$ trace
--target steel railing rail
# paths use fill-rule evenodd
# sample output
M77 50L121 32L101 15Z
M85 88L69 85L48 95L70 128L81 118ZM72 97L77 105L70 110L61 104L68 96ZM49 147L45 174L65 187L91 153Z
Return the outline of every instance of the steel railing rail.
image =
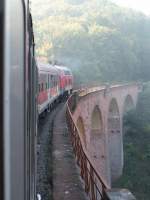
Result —
M70 102L74 99L72 98L74 94L68 99L67 104L67 108L66 113L69 131L71 134L71 139L73 148L75 155L76 160L78 165L80 169L80 174L84 182L85 191L88 195L90 199L91 200L106 200L108 199L106 196L106 189L110 189L110 188L104 180L99 175L95 169L88 156L85 150L85 148L82 144L82 140L80 137L79 131L74 121L70 107L70 106L72 102Z

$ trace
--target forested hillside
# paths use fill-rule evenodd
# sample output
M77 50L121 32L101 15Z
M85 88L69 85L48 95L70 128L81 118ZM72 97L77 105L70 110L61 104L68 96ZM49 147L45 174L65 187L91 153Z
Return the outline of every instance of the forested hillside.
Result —
M95 81L99 82L106 81L117 81L140 80L146 81L150 79L150 18L145 16L141 13L134 12L133 10L122 8L106 0L54 0L32 0L32 11L33 15L36 45L36 54L40 57L46 57L48 61L56 61L72 68L78 82L90 82Z

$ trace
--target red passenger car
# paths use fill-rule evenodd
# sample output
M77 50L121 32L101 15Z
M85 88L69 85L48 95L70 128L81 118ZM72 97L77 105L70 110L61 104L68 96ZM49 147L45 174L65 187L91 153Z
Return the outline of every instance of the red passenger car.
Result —
M38 85L38 111L40 115L44 110L45 110L50 107L51 104L58 98L60 94L59 85L60 85L59 80L59 73L57 69L54 66L47 64L38 63L38 74L39 78Z
M73 76L71 70L68 68L63 66L59 66L55 65L55 67L59 70L60 76L60 94L62 95L66 94L70 94L72 92L73 86Z
M66 67L62 66L58 66L54 65L55 66L48 64L44 64L39 62L38 65L38 109L38 113L40 114L47 109L52 106L53 103L60 98L65 95L67 95L71 93L72 92L73 84L73 77L71 71L71 70Z

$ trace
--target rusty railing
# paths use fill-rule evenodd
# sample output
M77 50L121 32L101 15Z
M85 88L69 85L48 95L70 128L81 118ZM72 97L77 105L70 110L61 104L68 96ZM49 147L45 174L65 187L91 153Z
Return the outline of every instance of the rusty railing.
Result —
M79 133L79 131L73 119L71 110L70 105L73 103L71 102L73 99L73 94L69 99L67 103L67 110L66 112L69 131L71 134L71 139L73 148L75 155L76 160L78 165L80 169L80 174L84 183L85 191L88 195L90 199L91 200L105 200L109 199L106 197L106 189L110 189L109 187L104 181L98 174L96 171L83 147Z

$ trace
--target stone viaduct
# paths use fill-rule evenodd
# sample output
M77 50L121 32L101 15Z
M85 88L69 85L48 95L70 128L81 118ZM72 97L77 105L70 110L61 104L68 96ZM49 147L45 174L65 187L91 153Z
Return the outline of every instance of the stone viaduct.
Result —
M79 93L76 101L77 101L76 107L73 113L73 117L79 131L80 136L83 148L89 156L96 170L105 181L111 186L111 183L122 175L124 161L123 150L123 117L125 113L136 106L138 95L141 90L141 86L138 84L127 84L125 85L118 85L101 87L97 87L89 89L86 89Z

